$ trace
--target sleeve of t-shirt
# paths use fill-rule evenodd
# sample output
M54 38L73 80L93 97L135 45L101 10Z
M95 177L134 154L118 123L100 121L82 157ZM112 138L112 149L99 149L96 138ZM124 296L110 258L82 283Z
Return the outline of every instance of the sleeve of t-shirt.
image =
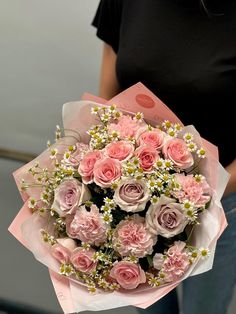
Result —
M95 15L91 24L97 28L96 36L111 46L116 53L117 53L119 46L119 36L121 20L121 0L100 0L100 2Z

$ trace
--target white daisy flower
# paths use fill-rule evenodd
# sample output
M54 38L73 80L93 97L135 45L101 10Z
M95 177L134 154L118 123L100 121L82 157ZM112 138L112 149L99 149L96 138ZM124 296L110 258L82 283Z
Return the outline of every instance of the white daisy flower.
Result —
M168 120L164 120L164 123L163 121L162 125L164 128L164 129L168 130L172 125L172 123Z
M194 177L197 182L200 183L206 178L204 176L200 174L196 174Z
M170 128L167 130L167 134L172 137L177 137L178 133L175 128Z
M66 151L63 156L63 161L65 162L69 162L71 157L71 152L70 151Z
M112 214L108 211L109 212L105 212L102 214L102 218L105 223L110 224L108 223L112 222L113 218Z
M197 218L198 217L198 213L196 208L188 208L190 209L185 209L184 214L185 212L185 215L188 219L190 222L194 222Z
M208 257L209 257L210 253L210 250L207 248L203 248L203 247L199 249L200 254L202 259L204 259Z
M206 152L204 148L199 148L201 149L197 150L197 154L199 158L205 158L206 156Z
M97 115L99 111L99 107L97 106L95 106L91 108L91 113Z
M141 121L140 122L143 120L144 116L142 112L137 112L134 117L133 119L137 121Z
M192 142L194 138L193 134L192 134L188 132L189 133L185 133L183 137L184 141L188 143Z
M173 168L173 162L169 159L165 159L164 162L164 166L167 171L174 169Z
M29 208L34 209L37 203L36 199L32 197L31 197L28 202L28 206Z
M165 160L163 158L159 158L154 164L154 167L157 169L164 169L165 167Z
M196 143L192 142L188 142L190 143L187 143L188 150L191 152L195 152L197 150L197 146Z
M52 150L51 148L50 155L50 159L56 159L58 153L58 149L54 148Z
M152 204L154 204L158 203L159 199L159 197L155 195L153 195L150 200Z

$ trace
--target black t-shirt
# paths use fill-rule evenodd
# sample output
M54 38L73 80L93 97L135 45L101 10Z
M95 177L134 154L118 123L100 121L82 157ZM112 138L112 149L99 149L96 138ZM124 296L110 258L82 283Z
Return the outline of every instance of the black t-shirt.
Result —
M200 6L198 0L101 0L92 24L97 28L97 36L112 46L117 55L116 71L118 80L122 90L140 81L162 100L167 106L175 112L185 125L193 124L203 137L219 147L220 162L225 166L236 158L236 118L233 112L236 100L236 0L207 0L209 11L218 14L208 16Z

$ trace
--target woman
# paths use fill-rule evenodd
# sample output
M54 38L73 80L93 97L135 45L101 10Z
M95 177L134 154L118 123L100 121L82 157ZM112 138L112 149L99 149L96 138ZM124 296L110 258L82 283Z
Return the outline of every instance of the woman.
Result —
M97 36L104 41L104 46L100 82L100 96L108 99L139 81L143 83L151 90L178 115L185 125L193 124L202 136L219 147L220 160L231 176L222 201L229 225L218 242L213 269L206 273L185 280L183 284L183 308L184 314L206 313L211 314L226 314L232 296L236 278L235 266L236 262L236 143L234 136L235 132L234 123L235 119L230 109L236 100L236 2L232 0L181 0L101 0L98 9L92 24L97 28ZM172 291L168 295L146 310L140 310L140 313L172 314L179 313L176 291Z

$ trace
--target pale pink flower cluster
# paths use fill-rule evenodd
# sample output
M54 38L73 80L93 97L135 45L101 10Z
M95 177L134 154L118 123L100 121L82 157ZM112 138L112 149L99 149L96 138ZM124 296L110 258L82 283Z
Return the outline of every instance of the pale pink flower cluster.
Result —
M185 274L188 269L190 265L189 256L188 250L186 250L186 243L181 241L176 241L168 250L165 255L158 253L154 255L153 262L155 268L160 271L164 274L164 281L167 282L173 282L179 279Z
M205 178L202 178L199 183L193 175L189 175L185 176L184 174L175 174L175 179L178 184L180 184L180 189L174 190L172 193L173 196L177 198L180 202L182 202L187 199L188 200L192 202L196 207L200 207L205 205L210 199L211 189L207 182Z
M122 220L116 227L113 238L113 244L121 256L127 256L132 255L140 258L152 254L153 250L153 246L156 244L157 238L156 236L149 232L145 225L145 218L144 218L136 214L132 216L132 219Z
M138 131L140 127L140 123L139 123L131 118L130 116L122 115L119 119L118 123L110 123L108 127L108 131L109 130L111 134L113 131L117 131L118 132L121 139L125 139L131 137L135 137L135 136Z
M99 210L96 205L92 205L90 211L87 211L84 206L79 208L74 215L68 215L66 218L66 230L68 235L72 238L81 240L83 242L97 246L98 246L104 243L106 239L106 232L109 227L109 225L105 223Z

